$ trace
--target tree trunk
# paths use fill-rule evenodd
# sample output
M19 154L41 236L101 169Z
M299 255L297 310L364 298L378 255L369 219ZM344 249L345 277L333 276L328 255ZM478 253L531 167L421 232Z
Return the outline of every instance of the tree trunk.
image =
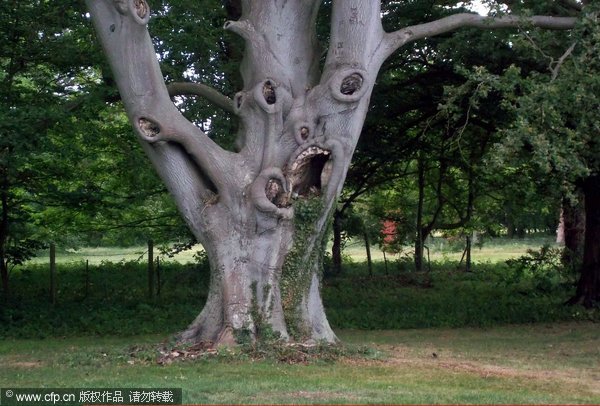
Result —
M154 244L152 240L147 240L148 254L147 268L148 286L148 297L151 301L153 299L155 294L154 290Z
M320 339L333 342L336 338L326 319L320 295L321 263L326 225L341 189L364 122L375 79L384 60L404 44L432 35L437 35L463 26L492 27L494 22L479 16L463 14L387 33L382 29L380 1L331 0L330 46L321 72L321 55L316 34L316 19L320 0L228 2L231 6L241 4L241 11L228 9L231 15L240 14L239 20L226 22L224 28L241 36L246 44L241 68L243 88L232 100L212 89L193 83L185 87L238 117L240 124L235 152L224 150L192 123L184 118L170 99L147 28L150 12L147 0L86 0L99 39L108 58L128 117L146 153L176 201L180 213L207 252L211 266L211 282L206 307L179 339L188 342L206 341L229 344L235 342L237 333L245 331L258 340L264 325L286 337L302 340ZM522 19L504 18L497 27L518 26ZM546 20L533 20L534 25L551 24ZM552 22L562 27L573 20ZM177 95L176 85L170 95Z
M363 236L364 240L367 259L367 261L368 273L371 278L373 275L373 268L372 263L371 248L370 239L367 231L365 229L363 232Z
M5 303L8 303L10 296L9 275L6 254L6 247L8 236L9 220L8 213L9 209L8 198L8 181L6 173L2 178L3 182L0 192L0 199L2 211L0 222L0 278L2 285L3 299ZM9 170L6 168L1 168L5 171Z
M584 247L586 222L585 205L585 197L580 193L577 194L578 202L573 204L565 199L563 202L561 220L563 231L565 249L563 255L563 262L566 266L570 266L576 269L580 267L582 263Z
M320 295L325 234L334 204L338 197L363 124L376 75L386 55L381 45L384 34L381 26L379 5L372 2L353 3L333 1L331 39L334 46L330 47L321 75L319 71L320 54L314 25L320 0L280 3L242 1L242 15L239 20L226 22L225 28L241 36L247 43L241 70L245 88L230 101L224 96L218 97L221 106L239 117L238 152L225 151L181 116L169 98L146 27L150 12L145 1L87 0L99 39L107 55L130 120L146 152L174 197L185 220L207 252L211 267L211 280L208 298L203 311L179 338L183 342L209 341L218 344L234 344L241 332L259 340L266 326L286 339L337 341L325 315Z
M588 178L583 182L582 190L584 195L585 217L585 238L583 256L583 261L580 270L580 275L575 296L567 303L574 304L580 303L589 309L600 303L600 176L596 175Z
M418 161L418 199L417 210L416 227L415 250L414 255L415 271L420 273L423 269L424 245L425 238L424 237L423 212L424 208L425 188L425 165L422 156L419 154Z
M2 291L3 301L7 304L10 298L10 291L9 280L8 269L6 265L4 258L0 258L0 275L2 283Z
M332 274L337 275L341 274L342 270L342 241L341 212L336 209L333 216L333 233L332 256Z
M465 252L466 256L465 265L465 271L467 272L471 272L472 258L471 259L472 249L472 238L471 234L467 234L466 239L466 243Z
M51 304L54 305L56 304L56 291L57 293L56 284L57 284L56 277L56 247L54 243L51 243L49 249L49 262L50 280L49 295Z

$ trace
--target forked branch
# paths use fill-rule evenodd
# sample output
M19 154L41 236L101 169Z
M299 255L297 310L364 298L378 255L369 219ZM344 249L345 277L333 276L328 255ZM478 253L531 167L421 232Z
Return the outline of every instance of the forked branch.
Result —
M170 99L146 25L150 16L150 10L145 0L86 0L99 39L107 56L126 110L136 132L143 141L149 142L151 138L159 139L165 137L174 142L181 142L184 147L205 175L208 175L215 185L219 188L223 171L233 164L230 153L222 149L204 133L181 115ZM158 169L167 162L154 162Z

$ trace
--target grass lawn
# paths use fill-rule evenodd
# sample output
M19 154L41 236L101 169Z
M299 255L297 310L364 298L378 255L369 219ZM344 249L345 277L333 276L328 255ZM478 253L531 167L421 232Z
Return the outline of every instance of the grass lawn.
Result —
M309 365L290 365L264 361L205 360L181 362L163 366L130 358L129 348L161 341L159 336L142 336L126 338L75 338L35 340L5 340L0 343L0 387L179 387L183 389L184 403L556 403L600 403L600 329L597 323L568 323L502 326L486 329L427 329L365 332L345 330L339 332L340 339L349 344L367 344L379 350L380 355L372 359L342 359L335 362L316 362Z
M490 262L495 263L524 255L528 249L538 250L544 244L554 244L552 237L531 237L533 238L513 239L499 238L485 243L480 247L474 247L472 251L472 259L474 263ZM57 253L57 263L88 262L93 265L97 265L104 261L112 262L127 261L134 261L146 258L147 249L146 245L136 247L82 247L76 250L69 250ZM460 243L455 243L453 247L442 238L435 238L429 242L431 261L460 261L463 253ZM344 255L356 262L365 262L367 258L363 242L359 240L350 240L344 250ZM194 256L198 250L202 250L202 245L197 245L192 249L177 254L171 259L181 263L195 262ZM383 253L374 245L372 249L372 261L384 261ZM38 257L31 259L30 263L48 264L48 256L44 253L40 253ZM412 255L412 247L406 247L402 255ZM399 256L388 254L388 260L393 261ZM157 249L154 255L160 255Z
M490 241L485 241L480 247L474 246L472 250L472 259L473 263L496 263L525 255L528 249L539 250L545 243L552 246L556 245L552 237L537 237L508 239L510 238L496 238ZM429 239L427 245L429 248L429 258L432 262L449 261L460 261L463 255L463 241L450 243L442 237L437 238ZM364 246L364 243L360 240L351 240L347 244L344 250L344 254L356 262L365 262L367 257ZM373 261L384 261L383 253L374 245L371 252ZM412 247L405 247L402 255L412 256L414 251ZM394 261L398 256L388 255L388 261ZM427 250L425 254L427 257Z

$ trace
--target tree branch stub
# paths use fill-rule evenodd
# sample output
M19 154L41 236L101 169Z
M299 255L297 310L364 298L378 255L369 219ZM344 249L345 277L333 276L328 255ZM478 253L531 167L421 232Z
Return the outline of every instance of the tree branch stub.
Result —
M329 86L333 96L338 101L347 103L356 102L364 96L370 87L367 82L368 74L365 70L359 69L350 69L346 68L336 72L329 83Z

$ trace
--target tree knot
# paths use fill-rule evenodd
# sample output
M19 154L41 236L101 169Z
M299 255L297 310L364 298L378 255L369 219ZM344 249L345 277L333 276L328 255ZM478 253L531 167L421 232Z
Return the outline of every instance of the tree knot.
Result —
M136 13L140 19L145 19L146 17L149 13L149 7L145 0L134 0L134 8L135 6Z
M367 82L368 75L367 72L361 69L354 69L350 68L338 71L332 78L329 83L330 89L334 98L339 101L348 103L360 100L366 93L368 89Z
M342 80L340 88L340 92L345 95L352 95L356 92L361 89L363 82L363 77L357 73L353 73Z
M157 136L160 132L160 126L156 123L146 118L140 118L138 121L139 128L142 133L145 137L152 138Z

